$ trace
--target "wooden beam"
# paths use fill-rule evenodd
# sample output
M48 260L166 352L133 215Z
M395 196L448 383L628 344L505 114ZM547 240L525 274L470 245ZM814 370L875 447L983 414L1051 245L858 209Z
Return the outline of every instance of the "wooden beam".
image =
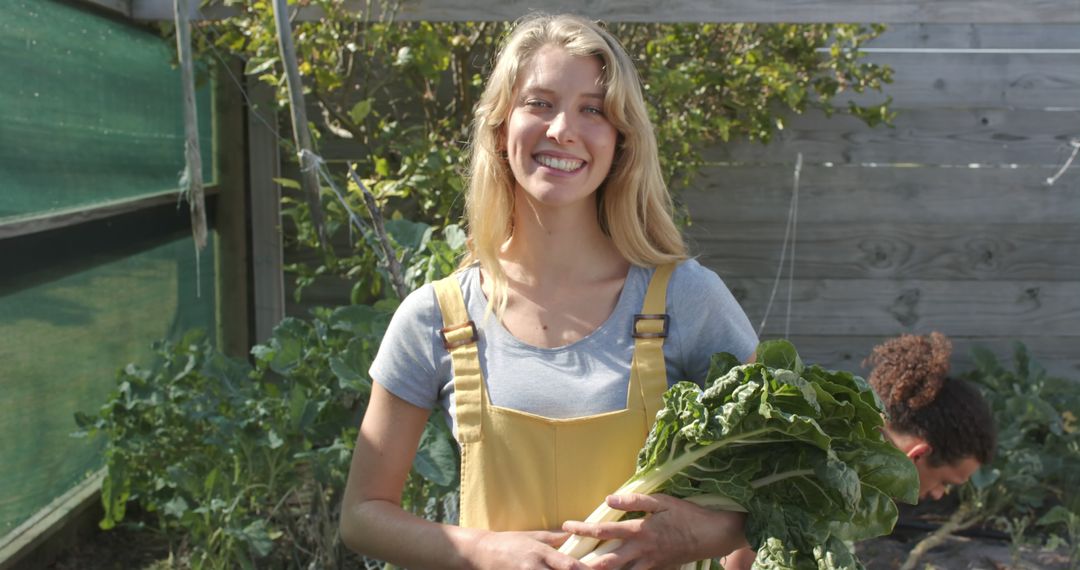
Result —
M512 21L532 11L573 12L608 21L639 22L870 22L893 23L998 23L1053 24L1080 23L1080 0L937 0L930 2L919 0L600 0L586 3L570 0L514 0L477 2L473 0L404 0L396 17L400 21ZM171 20L171 0L132 0L132 18L145 20ZM192 18L220 18L231 13L219 0L199 10ZM311 7L299 10L298 20L313 20L321 16L319 11ZM346 5L357 11L368 4L361 0L347 0Z
M47 214L24 218L17 218L11 221L0 223L0 239L4 239L59 229L92 221L99 220L166 204L176 204L180 199L181 192L176 189L132 199L120 200L92 206L79 206ZM218 185L208 185L204 189L207 196L217 195Z
M1053 186L1047 186L1044 180L1054 172L1053 168L1000 168L824 167L804 163L800 178L799 220L808 223L861 223L884 224L903 223L976 225L981 224L1076 224L1080 216L1080 168L1073 168ZM694 189L684 191L679 196L689 209L693 222L689 232L701 235L715 233L714 226L730 223L782 223L786 218L792 191L792 168L774 165L714 166L703 170Z
M1022 340L1028 337L1058 336L1080 342L1080 281L1007 281L872 279L800 279L796 268L796 277L792 285L792 311L789 334L810 336L881 335L938 330L957 336L988 336ZM773 276L725 278L722 264L710 265L721 276L756 327L769 309L764 335L785 334L788 282L785 275L770 308L769 298L773 283Z
M870 353L873 347L894 335L894 334L859 336L824 336L812 335L794 335L790 338L807 364L818 364L830 369L846 370L864 377L870 372L862 366L862 362ZM1050 375L1069 379L1080 378L1080 357L1075 349L1077 339L1072 337L1030 336L1022 339L1033 361ZM957 375L976 368L971 350L977 345L993 352L1002 366L1008 370L1016 370L1013 358L1017 337L963 336L949 334L954 347L951 360L951 372ZM903 332L898 329L895 334Z
M216 176L221 188L217 205L215 227L218 239L216 243L217 311L218 342L223 352L233 357L246 358L251 348L249 286L251 278L247 222L245 137L244 132L245 109L242 90L229 78L241 75L242 64L232 63L231 76L228 69L220 68L214 83L214 149Z
M891 24L883 34L866 44L867 49L898 48L936 50L1008 50L1065 49L1080 50L1080 24L1047 24L1035 25L1013 24L934 24Z
M1075 281L1080 274L1080 232L1076 223L1051 224L1041 223L1022 224L952 223L931 224L906 221L888 223L856 221L844 223L820 222L800 212L800 221L797 227L796 276L802 279L939 279L958 281L973 280L1022 280ZM690 232L701 262L716 266L724 277L749 277L775 274L785 234L785 221L751 222L701 216ZM860 202L867 211L874 209L872 194ZM998 208L1007 212L1009 203L997 203Z
M715 163L784 164L789 174L797 154L801 152L807 165L861 165L872 167L888 165L921 166L927 165L986 168L1033 166L1055 168L1061 165L1072 140L1080 136L1080 112L991 108L929 107L914 109L899 109L893 127L871 127L849 115L834 114L831 118L816 109L800 115L787 115L785 129L777 134L769 145L741 142L713 146L702 152L706 161ZM327 143L324 156L335 157L333 147Z
M61 531L67 523L71 523L81 513L91 508L100 498L100 490L106 471L102 469L71 488L0 539L0 570L13 570L39 548L48 543L49 539Z
M132 0L76 0L80 3L99 9L128 18L132 18Z
M280 206L280 189L274 179L280 177L280 147L276 130L277 118L274 107L274 88L264 82L249 78L248 86L249 100L247 119L249 175L248 184L250 218L253 294L254 342L261 343L269 340L273 329L285 316L285 292L283 270L283 245Z

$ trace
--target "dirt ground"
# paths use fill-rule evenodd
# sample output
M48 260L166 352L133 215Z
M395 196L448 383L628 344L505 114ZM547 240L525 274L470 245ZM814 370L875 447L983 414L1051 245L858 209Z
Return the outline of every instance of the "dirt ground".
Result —
M157 534L123 526L108 532L95 529L58 554L54 561L44 566L34 566L32 570L169 570L177 566L169 562L169 544ZM916 570L1080 570L1069 566L1066 552L1050 552L1029 548L1020 548L1016 562L1005 535L983 530L974 537L955 536L923 555ZM898 570L910 551L928 532L903 524L905 520L917 523L935 522L945 514L948 505L940 504L933 507L901 507L901 521L893 535L859 543L856 548L858 556L868 570ZM128 520L150 523L149 519L136 512Z
M916 568L920 570L1070 570L1067 556L1062 552L1048 552L1025 547L1020 549L1018 560L1014 563L1009 544L1005 541L959 537L953 536L945 543L930 551L921 558ZM897 570L906 559L915 542L893 537L886 537L859 543L856 548L859 557L868 570Z
M169 570L172 566L168 561L168 546L151 535L127 530L119 530L108 532L100 532L73 546L46 569L51 570ZM1068 568L1068 559L1063 553L1047 552L1023 549L1019 563L1014 566L1008 543L998 540L953 537L944 544L926 554L917 566L918 570L1078 570ZM868 570L898 570L918 538L909 535L880 538L857 544L858 555Z

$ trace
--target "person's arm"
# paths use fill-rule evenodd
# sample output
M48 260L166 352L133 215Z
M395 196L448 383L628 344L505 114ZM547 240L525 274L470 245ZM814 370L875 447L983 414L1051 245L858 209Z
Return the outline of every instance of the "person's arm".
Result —
M398 398L376 383L357 440L344 495L340 525L341 538L347 547L358 553L412 569L541 568L564 570L584 570L586 566L554 549L566 539L565 533L543 532L491 532L431 522L407 512L400 506L400 497L415 454L416 447L430 412Z
M704 559L721 558L747 545L743 532L744 514L710 510L680 499L661 494L653 495L632 494L619 496L612 495L607 498L608 505L619 510L646 512L645 518L608 523L594 524L567 520L562 529L574 534L605 540L621 540L622 544L612 552L600 556L590 563L591 568L601 570L627 567L666 568Z

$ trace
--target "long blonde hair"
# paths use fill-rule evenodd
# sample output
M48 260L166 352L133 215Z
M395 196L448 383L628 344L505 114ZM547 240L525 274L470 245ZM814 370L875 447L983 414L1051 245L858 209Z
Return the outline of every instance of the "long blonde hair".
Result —
M479 261L491 283L491 307L500 316L507 302L507 279L498 261L499 248L512 236L515 179L505 159L505 124L511 111L519 72L543 46L555 45L575 56L600 58L603 68L604 114L618 132L618 142L611 170L597 192L599 223L617 249L629 263L641 266L654 266L687 258L685 242L672 217L672 202L661 174L657 146L634 64L620 43L599 24L577 16L534 14L517 21L499 52L492 72L474 112L470 158L470 172L465 206L469 237L467 253L461 265L462 269Z

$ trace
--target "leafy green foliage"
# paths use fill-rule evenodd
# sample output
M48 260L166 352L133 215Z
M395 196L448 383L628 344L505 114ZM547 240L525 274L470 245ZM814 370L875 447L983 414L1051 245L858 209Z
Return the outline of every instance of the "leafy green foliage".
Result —
M288 318L276 327L271 340L252 349L255 365L225 357L198 330L175 343L161 342L156 347L158 359L150 370L130 365L118 374L118 388L96 416L77 416L83 435L99 433L106 437L106 475L102 495L106 513L101 525L108 529L123 521L129 500L156 514L162 532L188 549L193 568L341 567L348 560L337 538L337 513L359 421L372 387L366 370L388 322L391 306L348 306L333 310L319 310L310 321ZM427 449L418 457L417 474L411 480L408 508L423 512L456 485L457 465L448 430L434 426L425 434Z
M766 341L758 347L756 363L731 366L735 358L725 354L714 359L714 372L722 372L703 390L695 384L681 381L666 392L664 405L638 458L637 473L617 492L662 493L680 497L720 496L748 510L745 533L752 547L757 550L755 569L853 569L862 567L845 543L890 533L898 515L893 498L912 503L917 500L918 476L912 462L881 436L882 408L866 381L849 373L803 365L794 347L786 341ZM619 514L602 505L589 519L611 520ZM596 544L574 536L563 551Z
M440 231L461 217L464 161L471 115L499 39L509 31L507 22L391 22L398 5L388 0L369 2L367 10L346 9L345 0L307 0L307 11L320 10L323 18L294 24L299 70L305 81L305 91L318 145L331 160L353 162L382 207L405 218L421 221ZM783 129L786 114L816 108L854 114L871 125L889 122L888 100L870 105L843 104L844 94L878 90L891 79L891 70L863 61L858 48L882 32L884 27L842 24L618 24L609 26L637 62L655 128L665 178L675 190L689 185L704 162L700 152L708 143L744 139L766 142ZM288 101L270 2L225 1L239 8L241 16L198 24L202 49L234 54L246 61L246 74L277 87L280 106ZM322 275L369 275L376 272L377 258L369 246L369 236L357 235L348 239L353 251L343 255L329 251L316 267L293 266L301 289ZM317 243L304 200L285 199L298 245L314 247ZM348 213L328 191L322 201L330 234L346 232ZM376 280L353 292L354 302L377 298L385 293L384 282ZM363 211L350 191L350 210Z

